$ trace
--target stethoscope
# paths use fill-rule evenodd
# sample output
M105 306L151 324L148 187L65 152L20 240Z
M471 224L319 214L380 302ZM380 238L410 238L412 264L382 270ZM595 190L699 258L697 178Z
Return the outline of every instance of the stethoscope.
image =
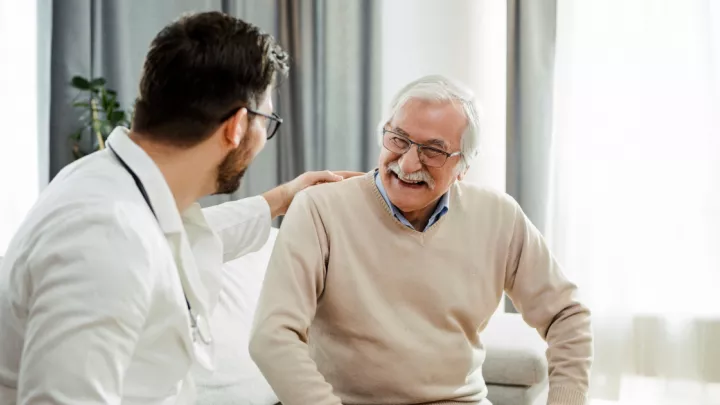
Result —
M190 318L194 342L199 337L202 342L207 345L212 344L212 339L209 324L205 318L200 315L195 315L183 288L183 294L187 305L188 313ZM109 143L108 148L110 149L126 171L130 174L147 205L157 220L157 216L148 196L145 188L141 181L134 171L133 171L113 148Z

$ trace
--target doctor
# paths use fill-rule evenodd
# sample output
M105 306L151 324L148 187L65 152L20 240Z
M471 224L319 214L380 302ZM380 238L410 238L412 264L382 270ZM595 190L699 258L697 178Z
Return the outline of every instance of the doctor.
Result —
M107 148L66 167L44 191L10 245L0 271L0 404L192 404L194 387L188 375L192 361L209 366L213 340L206 322L218 298L221 263L260 248L268 236L271 218L284 213L296 192L315 183L342 180L342 176L328 172L308 173L263 195L202 210L194 201L209 194L235 192L246 168L283 122L273 111L270 93L276 76L287 72L287 54L270 37L248 23L219 13L202 13L185 17L164 28L154 39L145 62L131 131L118 127L107 140Z

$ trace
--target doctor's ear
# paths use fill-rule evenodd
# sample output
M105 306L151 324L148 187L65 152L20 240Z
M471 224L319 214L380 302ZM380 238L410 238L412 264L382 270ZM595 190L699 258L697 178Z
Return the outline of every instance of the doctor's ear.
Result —
M234 148L238 146L243 137L246 133L248 128L248 113L246 108L241 108L227 121L223 132L223 136L226 142Z

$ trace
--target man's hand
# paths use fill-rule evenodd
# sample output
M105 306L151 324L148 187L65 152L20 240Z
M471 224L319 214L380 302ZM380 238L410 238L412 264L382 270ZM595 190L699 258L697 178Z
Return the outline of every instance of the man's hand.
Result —
M306 188L317 184L340 181L348 178L366 174L362 172L346 171L317 171L315 172L307 172L290 181L267 192L262 195L269 204L271 211L271 216L273 219L280 215L284 215L289 207L295 195L302 190Z

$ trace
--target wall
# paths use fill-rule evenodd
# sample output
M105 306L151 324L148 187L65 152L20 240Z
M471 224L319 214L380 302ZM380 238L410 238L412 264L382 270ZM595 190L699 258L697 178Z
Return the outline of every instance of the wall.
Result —
M425 74L444 74L462 81L475 91L483 114L482 147L481 154L471 167L466 180L504 190L505 186L505 99L506 55L505 51L506 25L506 2L491 0L385 0L381 2L382 28L382 107L386 109L394 93L407 83Z
M0 151L0 256L4 255L8 243L25 215L37 197L40 180L38 158L38 141L36 133L37 111L37 76L36 17L37 7L35 1L0 0L0 121L2 128Z

